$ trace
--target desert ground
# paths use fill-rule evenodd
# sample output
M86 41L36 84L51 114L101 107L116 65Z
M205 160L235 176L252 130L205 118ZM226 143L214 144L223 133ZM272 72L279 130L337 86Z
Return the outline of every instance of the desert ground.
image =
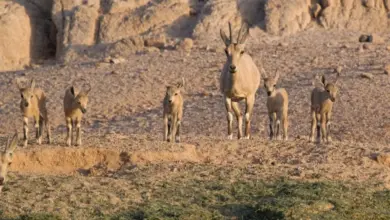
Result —
M389 152L390 128L389 76L384 73L384 66L390 62L390 52L387 48L390 35L382 34L385 43L364 45L358 41L361 32L319 29L314 27L287 37L271 36L253 28L246 47L257 65L263 67L267 73L274 74L277 68L281 73L278 87L284 87L289 93L290 139L285 141L268 141L268 118L265 104L266 94L263 87L258 90L252 123L252 138L248 140L227 140L226 114L219 88L220 71L226 59L222 41L218 39L207 43L195 41L190 53L174 50L147 51L123 57L124 61L118 64L112 64L99 60L73 62L66 64L46 64L25 70L0 73L0 143L3 148L8 137L16 128L22 138L22 119L19 109L20 95L14 80L19 78L28 82L32 77L46 93L54 143L39 145L35 143L33 126L30 122L30 139L28 147L22 147L22 140L15 153L8 180L0 198L0 218L5 219L389 219L390 183L389 163L378 163L377 156ZM309 143L310 121L310 93L313 88L313 79L318 74L324 74L330 82L335 79L337 67L341 67L340 90L333 109L332 144ZM80 78L85 78L92 85L87 112L82 122L83 145L79 147L67 147L65 141L66 131L62 100L66 89L73 81L79 89L84 87ZM184 94L185 101L182 128L182 143L163 143L162 103L166 85L178 83L182 76L186 79ZM362 73L372 73L372 78L363 78ZM234 136L238 132L234 120Z

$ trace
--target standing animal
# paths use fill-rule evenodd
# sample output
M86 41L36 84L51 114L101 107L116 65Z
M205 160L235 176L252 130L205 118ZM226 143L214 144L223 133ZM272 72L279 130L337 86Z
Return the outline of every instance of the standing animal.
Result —
M320 142L321 140L321 134L322 136L322 142L331 142L330 131L330 127L332 112L333 105L335 101L338 92L338 88L337 84L341 73L337 73L336 79L334 83L327 83L324 75L322 75L321 82L321 87L316 87L312 90L311 95L311 113L312 117L311 128L310 141L314 143L314 136L317 126L317 141Z
M8 138L6 147L4 151L0 153L0 193L6 181L7 174L8 168L11 164L13 159L13 153L17 146L18 136L16 131L11 141L10 143Z
M176 142L180 142L180 133L181 123L183 115L183 98L181 94L181 91L184 86L184 78L182 78L182 82L177 83L177 85L173 86L166 86L166 93L163 102L163 110L164 132L164 141L170 142L175 137Z
M221 37L225 45L226 61L222 70L220 78L220 90L224 97L224 101L227 113L228 131L228 139L233 139L232 129L233 115L233 111L238 121L238 140L243 137L242 130L243 118L238 104L241 100L245 100L246 105L245 116L245 139L250 139L250 126L257 89L259 88L261 77L260 73L254 62L249 54L245 52L245 43L249 33L249 29L247 24L243 23L238 34L237 41L233 41L231 24L229 21L229 38L221 28L220 33Z
M64 98L63 102L64 106L64 110L67 129L67 136L66 141L68 146L71 146L74 141L73 136L73 129L72 131L73 126L76 126L76 146L81 146L81 121L83 116L87 111L88 97L91 87L89 83L87 84L88 89L80 91L72 85L70 88L66 89Z
M29 87L22 87L18 79L17 78L16 82L21 95L20 107L23 117L24 146L26 147L28 142L28 122L29 118L33 117L35 121L36 135L37 143L41 145L42 139L42 135L43 124L44 122L47 130L47 136L49 144L51 143L51 132L47 109L46 108L46 97L42 89L38 88L35 88L35 81L33 78Z
M270 131L270 139L280 139L280 133L279 135L280 128L280 124L283 123L283 139L288 141L288 95L287 91L283 88L276 88L277 83L279 78L279 73L278 70L274 78L268 77L264 78L264 86L268 96L267 101L267 106L270 123L269 125Z

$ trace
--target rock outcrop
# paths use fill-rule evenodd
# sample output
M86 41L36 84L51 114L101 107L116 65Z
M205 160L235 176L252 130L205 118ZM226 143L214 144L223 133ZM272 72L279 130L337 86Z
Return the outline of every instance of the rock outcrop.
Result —
M258 27L272 35L289 35L303 30L316 23L326 28L347 29L369 33L386 31L390 26L390 0L242 0L100 0L14 0L12 1L0 1L0 67L0 71L21 69L35 62L55 56L58 61L67 62L102 55L127 54L142 50L144 46L156 47L160 49L170 49L175 48L180 40L189 37L199 42L205 42L219 38L219 28L226 28L229 21L233 24L235 34L243 21L248 23L252 27ZM165 39L156 43L152 39Z

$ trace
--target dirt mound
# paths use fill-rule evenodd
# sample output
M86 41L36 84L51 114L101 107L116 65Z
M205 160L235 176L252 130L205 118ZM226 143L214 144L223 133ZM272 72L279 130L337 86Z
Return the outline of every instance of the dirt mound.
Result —
M39 148L31 150L21 150L16 152L14 156L14 160L11 167L11 171L16 171L22 173L24 173L58 175L71 175L77 173L91 175L96 175L102 170L110 172L114 172L120 168L123 164L128 163L133 165L148 164L152 164L181 161L192 162L197 162L201 161L201 158L193 145L182 145L182 149L175 151L146 151L124 152L118 150L103 148L44 148Z

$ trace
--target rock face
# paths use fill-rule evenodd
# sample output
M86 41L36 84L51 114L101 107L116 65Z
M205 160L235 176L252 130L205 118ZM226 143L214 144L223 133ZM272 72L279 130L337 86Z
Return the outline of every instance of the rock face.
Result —
M83 1L71 0L54 0L52 11L52 17L58 31L56 39L57 41L57 53L56 55L57 59L62 59L70 49L81 49L87 46L94 45L96 41L97 21L99 15L98 11L100 7L100 0L87 0Z
M0 67L0 71L21 69L32 63L55 56L58 61L68 62L102 54L109 55L134 53L149 45L163 50L172 40L178 42L182 39L189 37L199 42L207 42L219 37L219 28L227 29L227 23L231 21L235 34L244 20L251 27L258 27L273 35L289 35L303 30L316 23L326 28L336 28L367 32L374 37L373 32L387 31L390 26L389 18L390 0L240 0L65 0L16 0L14 1L0 1ZM166 39L157 45L151 40L157 39Z
M184 20L190 16L190 8L187 1L179 0L162 0L157 4L153 4L149 3L141 6L142 3L146 3L146 1L138 1L139 8L132 4L128 4L128 9L121 8L121 10L117 9L110 13L103 15L102 17L99 34L99 43L112 43L125 38L138 35L157 34L168 32L172 26L180 23L180 19ZM113 10L111 5L110 10Z
M55 28L50 18L51 1L40 0L33 0L25 1L21 0L16 2L6 1L0 1L0 71L13 70L21 69L31 63L41 59L45 59L51 56L55 51Z
M290 0L288 4L282 0L269 0L265 7L265 12L266 16L265 21L265 26L268 33L277 35L282 34L292 34L304 29L305 29L312 20L312 17L310 13L311 4L311 0Z
M319 19L320 23L326 28L346 28L351 30L355 30L371 32L379 32L383 31L389 27L389 17L388 19L389 5L390 1L376 0L367 0L363 1L359 0L337 0L339 1L323 0L322 5L323 9L321 17Z

